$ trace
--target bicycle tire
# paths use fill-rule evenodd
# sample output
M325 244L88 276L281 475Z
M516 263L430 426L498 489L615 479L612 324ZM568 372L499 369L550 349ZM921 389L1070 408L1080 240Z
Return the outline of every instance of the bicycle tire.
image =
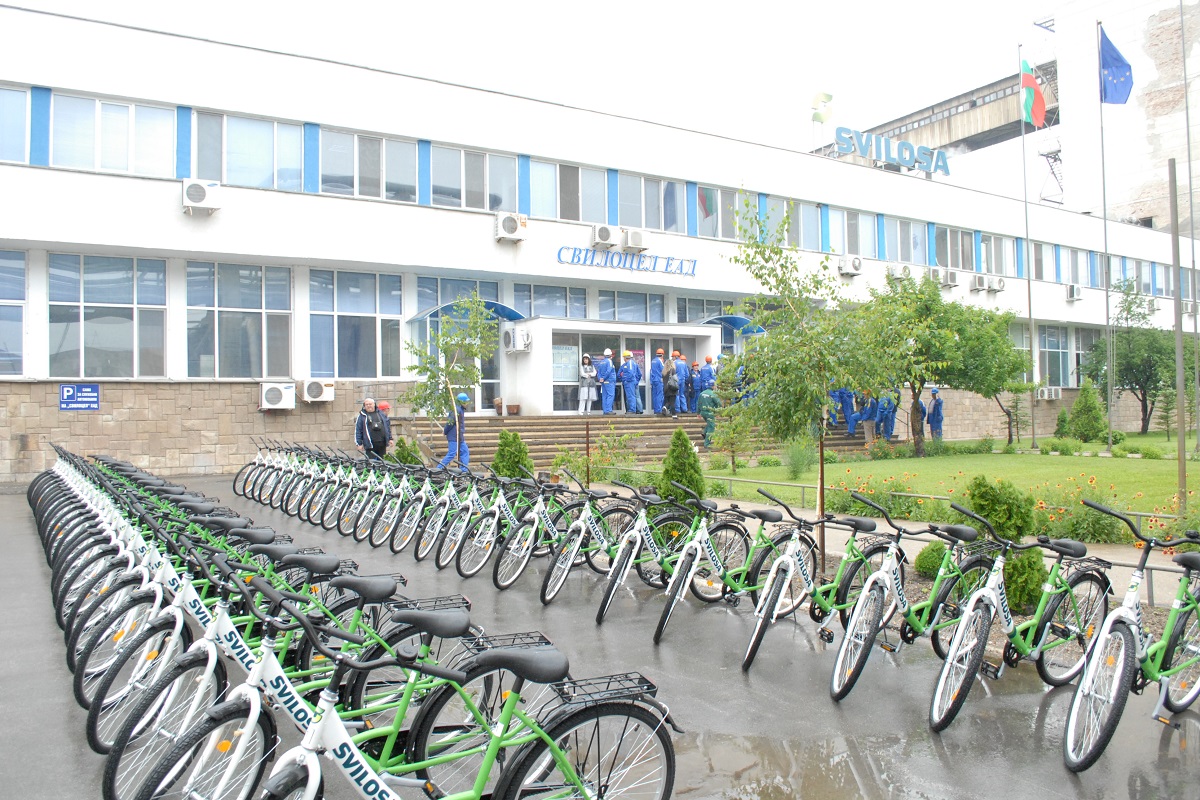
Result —
M1163 670L1171 669L1175 663L1176 655L1181 652L1185 654L1181 660L1185 661L1196 656L1200 651L1200 616L1192 609L1186 609L1177 618L1164 655ZM1164 698L1164 706L1173 713L1180 713L1187 710L1200 693L1200 661L1192 664L1184 670L1168 677L1168 689Z
M299 514L300 507L306 495L307 489L312 479L309 475L300 475L291 485L285 497L280 509L289 517L295 517Z
M596 615L596 624L602 624L606 616L617 591L622 582L623 575L627 570L636 546L621 547L611 570L606 588Z
M291 485L298 478L298 473L291 471L283 474L275 483L271 490L269 497L269 505L274 511L279 509Z
M865 561L855 561L848 564L846 570L835 594L835 604L841 606L838 610L841 626L845 629L857 597L870 574L878 569L888 549L888 545L880 543L861 550ZM894 614L897 606L894 597L881 617L880 627L886 626ZM905 579L905 564L901 561L899 568L902 587ZM868 564L872 565L869 572L863 572Z
M215 656L213 670L206 678L208 653L203 651L182 654L157 681L140 694L138 702L114 734L102 778L102 792L104 800L129 800L152 770L190 724L188 714L194 702L199 713L221 701L226 689L226 673L223 661Z
M261 473L261 477L257 479L253 487L250 498L261 504L265 505L269 504L270 494L278 480L282 471L280 467L273 467Z
M499 800L512 800L532 796L580 799L593 796L594 787L605 787L605 797L637 797L649 800L669 800L674 785L676 767L675 754L667 726L660 717L642 706L626 702L609 702L586 707L569 714L547 727L547 734L569 761L571 769L587 789L570 792L571 783L560 773L562 769L546 742L538 739L519 751L510 767L502 774L493 797Z
M932 648L939 659L944 659L958 623L944 624L956 620L974 592L985 584L995 560L985 556L976 556L967 559L959 566L960 574L949 574L943 581L930 613L938 615L938 626L929 632ZM947 611L946 603L952 604L953 610ZM938 608L943 609L939 616Z
M109 668L115 664L129 643L135 641L142 627L157 615L158 605L155 596L150 591L132 594L128 600L97 625L95 630L90 633L81 653L77 655L72 683L75 697L81 708L89 709L95 693Z
M742 661L741 669L744 673L749 670L753 663L764 639L766 632L774 620L777 607L780 603L786 583L782 580L778 580L778 574L766 596L761 615L756 620L752 634Z
M325 505L321 517L321 528L326 531L334 530L338 525L342 508L349 498L352 489L347 483L339 483L338 487Z
M472 515L470 511L464 509L456 517L438 544L434 560L436 568L440 570L444 569L454 562L459 548L465 536L473 521L482 515Z
M748 590L751 603L757 608L760 597L760 586L764 584L772 565L783 553L793 535L791 531L775 535L770 547L761 548L747 574L747 581L750 585ZM785 588L781 588L781 608L777 612L776 620L791 615L809 598L809 592L797 570L793 568L791 577ZM794 534L803 542L797 547L796 558L807 560L810 576L817 582L817 559L819 550L814 539L805 532Z
M582 527L571 527L550 555L550 562L546 570L539 593L539 599L544 606L551 603L563 587L572 569L586 534Z
M306 497L296 517L307 523L314 524L314 515L320 514L323 509L326 496L330 488L330 482L317 476L309 484Z
M935 732L942 732L953 722L968 697L983 660L995 613L985 604L979 603L971 610L967 618L960 618L955 635L948 648L932 694L929 712L929 726Z
M455 559L456 570L462 578L471 578L482 570L497 548L497 543L501 536L498 529L499 523L495 513L481 515L475 519L464 534Z
M422 507L414 509L415 504L410 501L407 507L401 508L396 515L398 520L388 541L389 550L394 554L398 554L402 552L412 543L423 523L428 524L430 518L425 516L424 503L418 504ZM444 508L444 505L438 505L437 508ZM430 513L437 513L435 509Z
M1072 772L1081 772L1093 765L1103 753L1116 729L1128 698L1137 667L1134 634L1124 622L1115 622L1105 637L1096 641L1084 667L1072 698L1063 739L1064 764Z
M684 593L684 577L691 569L696 557L694 549L688 549L680 561L675 564L676 573L680 576L668 587L666 602L662 611L653 636L654 644L659 644L665 632L674 609Z
M383 489L377 489L369 495L356 519L353 537L356 542L362 542L367 539L376 518L382 510L387 492Z
M66 643L66 651L65 655L68 667L73 673L76 668L76 662L95 629L100 624L116 609L128 600L132 593L139 590L142 582L141 577L138 573L122 570L105 585L98 587L94 592L94 597L78 610L68 629L64 629L64 639Z
M65 580L73 574L83 561L89 560L97 554L106 550L111 553L117 550L112 538L106 533L96 532L78 536L61 549L55 565L51 569L50 591L52 598L56 598Z
M353 534L357 517L368 495L368 490L364 485L351 489L338 512L338 517L336 527L337 532L342 536L349 536Z
M297 763L285 766L277 773L269 777L263 784L262 800L304 800L307 794L309 778L309 773L305 764ZM324 775L320 773L317 777L317 785L313 800L321 800L324 796Z
M608 538L609 547L615 547L620 541L626 531L636 523L637 513L630 506L623 504L614 504L601 511L599 522ZM608 548L593 547L589 531L585 551L585 562L592 571L602 575L608 574L612 561Z
M524 523L506 537L494 563L492 575L493 585L499 590L503 591L514 585L524 572L531 560L535 546L534 537L537 527L532 523Z
M840 701L850 693L863 671L881 626L885 600L883 587L877 584L871 587L868 593L860 594L855 606L837 654L831 678L830 691L833 700Z
M120 556L113 556L106 560L93 578L76 590L72 589L65 599L63 610L63 625L64 637L67 641L83 609L102 598L107 592L111 591L119 576L123 574L128 565L128 559Z
M1044 643L1035 665L1039 675L1049 686L1063 686L1074 680L1082 669L1090 645L1108 613L1107 581L1093 572L1080 572L1068 578L1069 594L1065 592L1054 597L1047 606L1035 640ZM1064 641L1058 634L1064 627L1070 637ZM1085 594L1080 599L1079 590L1082 586ZM1053 644L1052 639L1062 643Z
M722 561L727 573L731 573L746 566L750 548L749 536L744 529L734 523L724 522L715 525L708 530L710 540ZM690 592L697 599L707 603L717 602L725 596L727 585L719 574L715 573L709 560L705 558L701 562L696 574L690 582Z
M71 612L85 594L88 587L109 567L112 558L118 551L117 545L109 545L82 558L62 581L53 596L56 622L61 629L65 628Z
M449 507L449 501L440 501L435 504L428 517L417 523L416 542L413 551L414 560L418 562L425 560L431 553L435 553L446 530L446 523L465 511L452 511Z
M135 800L172 800L202 796L209 800L243 800L251 795L269 764L274 758L278 743L273 717L266 708L261 709L254 727L249 729L250 704L243 699L226 702L211 708L189 729L151 772L135 796ZM197 783L201 786L216 785L230 765L226 762L235 757L242 741L248 741L224 795L219 798L195 788Z
M655 518L651 523L651 534L662 552L664 560L677 551L692 537L691 519L681 514L668 512ZM651 558L637 562L634 567L639 577L645 584L658 589L666 589L670 576L657 559Z
M395 496L388 496L384 501L369 530L367 541L372 548L378 548L386 543L390 543L397 529L400 519L400 499ZM393 548L393 552L400 551Z
M232 484L232 489L236 496L243 497L246 483L249 476L259 464L253 461L248 463L238 470L233 479Z

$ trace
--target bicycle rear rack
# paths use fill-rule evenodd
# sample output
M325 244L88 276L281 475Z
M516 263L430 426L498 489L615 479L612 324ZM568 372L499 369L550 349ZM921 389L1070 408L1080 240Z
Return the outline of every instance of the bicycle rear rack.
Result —
M596 704L607 701L620 700L634 700L646 697L654 697L658 691L656 685L639 673L631 672L576 680L570 679L551 684L550 688L563 705L588 704Z
M546 646L552 646L552 642L539 631L518 633L472 636L464 637L462 641L464 646L470 653L475 654L498 648L526 648Z
M1068 576L1085 571L1094 571L1105 572L1112 567L1112 563L1097 557L1088 557L1081 559L1069 559L1064 561L1065 570Z
M983 539L981 538L969 543L966 543L959 546L960 562L970 558L998 553L1002 548L1001 544L989 538Z
M471 602L464 595L448 595L426 598L400 598L389 601L384 605L389 608L395 610L415 610L428 611L454 609L471 609Z

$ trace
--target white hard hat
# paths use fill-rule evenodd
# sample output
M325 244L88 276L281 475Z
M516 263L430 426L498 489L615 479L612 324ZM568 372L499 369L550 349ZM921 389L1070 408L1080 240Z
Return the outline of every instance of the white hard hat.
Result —
M612 354L612 350L607 348L606 348L603 353L604 356L611 356Z

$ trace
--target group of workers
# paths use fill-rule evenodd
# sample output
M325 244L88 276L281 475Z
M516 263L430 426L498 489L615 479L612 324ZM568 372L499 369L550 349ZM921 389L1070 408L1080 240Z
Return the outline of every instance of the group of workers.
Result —
M893 435L897 410L895 397L901 396L898 391L886 395L880 399L875 398L868 389L859 396L847 388L829 390L829 395L834 402L830 412L830 425L839 425L838 409L841 409L841 419L845 421L847 438L855 436L859 425L863 426L864 436L868 442L878 437L890 442ZM944 410L939 391L936 387L931 389L931 405L927 408L924 400L918 400L919 419L914 420L914 427L928 423L932 439L941 439L943 434Z
M686 358L677 350L673 351L670 360L666 359L664 349L658 348L646 375L630 350L624 350L618 366L610 349L605 349L603 355L593 361L590 354L583 354L579 377L579 414L591 413L594 401L600 399L602 414L613 414L618 384L623 392L625 414L644 414L645 408L639 388L643 376L648 379L653 414L676 416L682 413L699 413L699 398L704 391L715 387L723 354L717 357L707 356L703 366L698 362L687 363Z

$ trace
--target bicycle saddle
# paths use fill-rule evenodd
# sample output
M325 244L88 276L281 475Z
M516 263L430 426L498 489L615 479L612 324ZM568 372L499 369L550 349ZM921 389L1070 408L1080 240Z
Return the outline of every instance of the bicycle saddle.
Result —
M874 520L868 518L854 517L846 517L839 520L840 523L852 528L857 531L862 532L873 532L876 528L876 524Z
M273 543L277 532L270 528L244 528L235 528L225 532L228 537L239 539L251 545L268 545Z
M458 638L467 634L470 627L469 615L465 609L451 609L426 611L411 609L401 609L393 612L391 619L396 623L412 626L424 633L429 633L440 638Z
M337 572L340 565L340 559L335 555L321 553L323 554L292 554L284 556L279 563L284 566L295 566L305 569L312 575L329 575Z
M1049 541L1048 545L1051 550L1071 558L1082 558L1086 556L1087 552L1086 545L1071 539L1055 539Z
M970 526L954 524L939 526L938 531L961 542L970 542L975 540L978 536L978 531Z
M502 647L484 651L475 657L474 663L480 667L507 669L522 679L541 684L550 683L564 679L569 674L569 661L566 655L553 646L531 648L508 648Z
M388 576L337 576L329 582L330 587L342 589L355 593L368 602L381 602L391 598L396 591L397 585L396 580Z
M765 522L770 523L780 522L782 519L782 513L774 509L758 509L745 512Z
M211 511L215 510L220 507L211 503L182 503L178 506L197 513L188 516L189 522L213 529L218 529L224 532L235 529L253 526L253 521L248 518L237 516L209 516Z
M1200 570L1200 552L1186 552L1177 554L1172 558L1173 562L1189 570L1195 571Z
M253 544L247 549L250 553L264 556L273 563L279 563L287 556L299 553L299 548L290 544Z

